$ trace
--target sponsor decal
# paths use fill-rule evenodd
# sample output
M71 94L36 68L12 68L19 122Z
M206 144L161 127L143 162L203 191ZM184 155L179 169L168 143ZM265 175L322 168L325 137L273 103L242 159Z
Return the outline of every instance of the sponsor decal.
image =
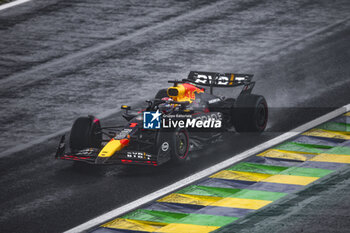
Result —
M246 82L248 77L244 76L236 76L236 78L234 74L207 74L199 73L195 78L195 83L202 84L206 85L213 84L224 86L228 85L228 86L232 85L236 82L237 83Z
M240 82L242 82L246 80L246 78L244 77L237 77L236 76L235 81Z
M128 151L126 155L127 158L132 158L141 159L150 160L152 156L144 152L140 152Z
M214 98L216 99L212 99L207 102L210 104L216 103L221 101L221 99L219 98Z
M92 148L87 148L89 149L84 149L79 151L79 152L76 153L76 155L80 156L84 156L91 155L94 151L94 149Z
M220 85L228 85L230 80L229 77L225 76L212 77L211 75L198 74L196 79L195 82L199 84L210 84L214 81L218 82L215 84Z
M164 152L168 150L169 148L169 143L167 142L163 142L163 144L161 146L162 151L164 151Z
M114 139L118 140L126 138L128 134L133 130L131 129L124 129L118 133L114 138Z
M143 121L143 128L146 129L160 129L161 127L161 114L158 109L156 112L150 112L146 111L142 113L144 114Z

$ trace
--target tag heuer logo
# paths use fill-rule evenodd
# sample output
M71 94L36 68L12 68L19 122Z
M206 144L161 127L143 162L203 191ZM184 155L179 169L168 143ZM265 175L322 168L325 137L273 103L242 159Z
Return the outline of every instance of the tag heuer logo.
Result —
M161 114L158 109L156 112L143 112L143 128L146 129L160 129L161 127Z

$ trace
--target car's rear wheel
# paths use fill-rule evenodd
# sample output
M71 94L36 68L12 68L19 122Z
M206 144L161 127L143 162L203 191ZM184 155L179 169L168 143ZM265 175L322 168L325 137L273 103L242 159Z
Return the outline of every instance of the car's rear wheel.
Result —
M248 95L242 95L238 97L235 103L235 107L233 113L234 124L236 131L241 132L261 132L265 130L267 124L268 118L268 108L266 100L263 96L250 94Z
M75 151L80 150L86 148L99 148L101 145L102 139L101 128L99 120L93 117L94 116L91 116L87 117L81 117L75 120L71 130L69 143L71 151Z

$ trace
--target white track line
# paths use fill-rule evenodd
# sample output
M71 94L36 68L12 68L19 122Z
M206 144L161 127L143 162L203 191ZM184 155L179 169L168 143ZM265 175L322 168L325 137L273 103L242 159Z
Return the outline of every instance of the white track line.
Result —
M231 2L228 0L223 0L209 5L173 18L139 30L127 35L121 37L115 40L106 41L105 43L96 45L80 51L40 64L20 73L16 73L0 80L0 85L3 90L18 85L24 86L43 79L47 78L47 76L29 76L29 74L51 67L57 66L70 60L80 58L102 50L104 50L135 38L141 37L145 34L159 29L163 27L171 27L175 24L182 21L187 22L191 19L199 20L198 16L205 17L205 12L210 12L225 6L226 3ZM350 17L346 18L311 32L301 37L281 45L281 46L256 58L258 60L272 53L275 53L292 45L323 32L330 29L338 26L348 21Z
M49 140L64 134L68 132L70 129L70 127L68 127L61 130L51 134L44 136L41 137L28 143L23 144L19 144L16 146L10 148L0 153L0 158L3 158L11 155L18 152L23 151L32 147L39 144L49 141Z
M19 0L11 2L1 5L0 6L0 11L6 9L10 8L17 5L23 4L23 3L31 1L32 0Z
M208 176L244 159L250 156L258 153L284 141L291 138L320 124L338 116L350 110L350 104L348 104L327 114L320 117L294 129L279 136L266 142L252 148L237 155L232 155L233 157L217 164L179 181L175 183L134 201L130 203L115 209L102 215L88 221L82 224L67 231L64 233L71 233L82 232L114 218L132 210L138 207L151 201L159 198L182 187L190 184L204 177Z
M280 46L268 52L257 57L255 60L259 60L262 59L267 56L270 55L277 53L282 50L286 49L307 39L316 35L318 35L331 29L339 26L343 24L348 22L350 20L350 16L346 18L339 20L334 23L318 29L298 38L295 39L283 44Z
M182 21L186 23L190 20L199 20L199 16L203 17L207 17L205 12L215 12L216 9L220 9L220 7L224 7L224 3L230 2L230 0L223 0L186 13L182 15L177 16L168 20L160 22L136 31L126 35L122 36L115 40L110 40L105 42L101 44L98 44L88 48L68 55L40 64L20 73L16 73L0 80L0 85L1 89L6 89L18 85L24 86L43 79L48 77L44 75L40 77L36 76L29 76L29 74L45 69L49 67L54 67L68 61L90 55L99 51L104 50L122 43L128 41L141 37L145 34L159 29L165 27L173 27L177 23Z

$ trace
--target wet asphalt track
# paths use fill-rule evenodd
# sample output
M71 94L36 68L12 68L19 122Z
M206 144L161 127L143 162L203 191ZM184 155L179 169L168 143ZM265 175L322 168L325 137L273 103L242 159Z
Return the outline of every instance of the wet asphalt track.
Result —
M122 103L139 103L142 99L152 97L155 90L166 85L166 80L185 77L189 70L241 71L255 73L258 82L254 92L265 95L272 109L267 133L259 136L230 134L221 146L192 154L192 159L182 166L167 165L157 168L112 166L108 167L74 168L70 163L52 160L57 141L57 137L23 151L1 159L0 170L0 232L59 232L70 228L105 212L174 182L297 126L331 110L350 102L350 86L349 21L301 40L297 40L314 31L346 18L350 8L348 1L288 1L285 5L271 1L170 1L166 4L156 1L147 4L142 1L128 1L89 3L85 1L61 1L39 0L0 13L0 37L1 127L0 146L4 151L20 143L26 143L69 126L74 118L81 115L109 110L112 114ZM113 113L108 119L109 123L122 120Z

